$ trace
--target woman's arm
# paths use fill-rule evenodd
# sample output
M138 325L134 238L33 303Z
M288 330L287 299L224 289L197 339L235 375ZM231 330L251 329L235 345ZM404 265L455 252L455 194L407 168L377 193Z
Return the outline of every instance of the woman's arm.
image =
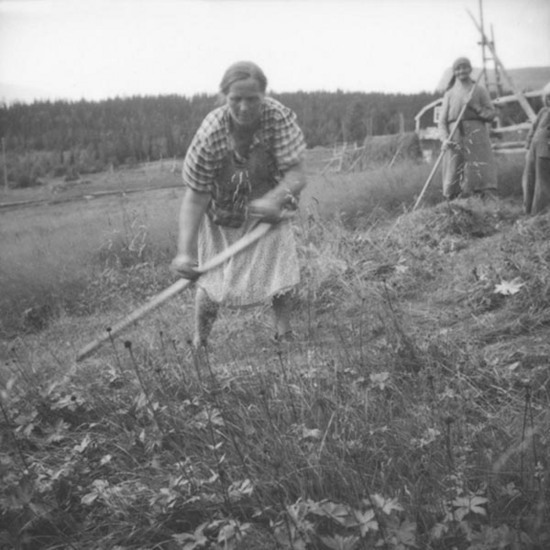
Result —
M527 150L530 149L531 144L535 133L543 117L543 113L544 109L543 107L538 113L527 134L525 147Z
M443 98L442 104L441 105L438 123L438 128L440 140L444 142L448 139L449 135L449 99L449 95L450 94L446 93Z
M179 216L179 228L177 254L172 263L171 267L180 274L188 278L194 278L196 275L195 270L198 264L198 246L197 246L199 226L206 211L211 198L209 193L203 192L199 192L187 186L181 205Z
M306 146L303 133L297 122L296 113L274 100L270 100L267 104L267 108L272 109L271 130L272 137L269 145L277 167L277 173L272 175L277 176L278 182L275 188L271 190L259 199L252 201L249 206L251 215L272 223L280 220L284 208L288 206L295 208L298 195L307 183L304 167L304 157Z
M295 209L297 204L297 199L300 193L307 184L307 180L304 168L304 162L300 161L299 163L289 168L285 173L279 184L273 189L268 192L262 197L251 202L249 207L251 215L262 219L267 222L275 223L280 221L285 207L290 207Z
M273 191L277 196L282 194L286 195L290 194L296 196L298 196L303 189L307 185L307 180L304 167L304 162L302 159L299 163L289 168L284 175L283 179L281 181Z
M489 95L486 89L478 85L476 90L477 92L473 97L468 106L476 113L476 115L485 122L490 122L496 117L496 110L493 105Z

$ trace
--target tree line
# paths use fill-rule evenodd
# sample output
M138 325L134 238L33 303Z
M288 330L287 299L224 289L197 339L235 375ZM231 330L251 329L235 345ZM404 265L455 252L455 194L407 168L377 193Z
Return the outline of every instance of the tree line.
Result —
M0 132L4 153L2 160L6 165L9 185L14 187L35 185L48 176L64 176L68 179L118 166L184 156L192 138L205 115L218 105L216 95L199 94L189 97L176 95L117 98L97 102L37 101L31 104L4 104L0 109ZM411 94L393 94L350 92L299 92L273 93L274 97L295 111L309 147L328 146L343 142L360 144L367 135L386 135L414 129L414 117L423 106L437 98L436 94L425 93Z

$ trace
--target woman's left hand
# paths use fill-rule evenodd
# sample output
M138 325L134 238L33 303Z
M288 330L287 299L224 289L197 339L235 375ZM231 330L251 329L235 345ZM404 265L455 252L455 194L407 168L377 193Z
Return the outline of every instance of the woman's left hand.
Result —
M265 197L257 199L250 202L249 207L250 217L259 218L262 222L274 224L280 222L283 217L283 211L279 202L281 201Z

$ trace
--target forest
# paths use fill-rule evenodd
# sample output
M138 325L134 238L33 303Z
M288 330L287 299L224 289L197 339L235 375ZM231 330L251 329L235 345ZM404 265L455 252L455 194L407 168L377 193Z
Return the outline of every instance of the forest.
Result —
M0 132L3 146L4 182L6 187L28 187L41 184L45 177L64 177L68 180L77 179L83 174L99 172L106 169L169 158L182 158L196 130L205 115L217 105L218 98L214 95L201 94L187 97L177 95L120 97L98 102L38 101L31 104L16 103L0 106ZM439 96L431 93L408 94L393 94L350 92L299 92L270 94L295 111L309 147L328 146L343 142L360 144L367 135L385 135L414 130L414 117L421 108Z

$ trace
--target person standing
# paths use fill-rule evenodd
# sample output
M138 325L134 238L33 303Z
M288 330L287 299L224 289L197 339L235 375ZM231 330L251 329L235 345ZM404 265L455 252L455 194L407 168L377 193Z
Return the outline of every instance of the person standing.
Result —
M528 133L526 141L527 154L522 184L523 192L523 206L526 214L537 214L550 207L550 82L543 89L543 106L539 112Z
M275 338L279 342L292 337L291 324L292 289L299 283L300 276L296 246L291 225L283 216L284 208L295 206L300 192L306 184L303 159L306 144L294 112L276 100L266 96L267 78L259 66L249 61L239 61L225 71L220 86L221 105L206 116L192 140L183 164L183 180L186 187L180 210L178 248L171 265L172 269L184 278L197 279L197 268L248 233L259 220L275 225L261 239L219 267L203 274L197 281L193 346L197 348L205 346L221 304L236 307L258 305L270 300L274 316Z
M496 116L496 111L493 106L488 92L471 78L472 68L470 61L464 57L460 57L452 65L453 74L443 98L438 125L443 151L443 194L446 199L453 200L460 195L467 196L474 194L483 196L489 192L495 192L497 188L497 172L487 126ZM458 123L458 127L451 139L449 137L453 126L466 104L466 109Z

